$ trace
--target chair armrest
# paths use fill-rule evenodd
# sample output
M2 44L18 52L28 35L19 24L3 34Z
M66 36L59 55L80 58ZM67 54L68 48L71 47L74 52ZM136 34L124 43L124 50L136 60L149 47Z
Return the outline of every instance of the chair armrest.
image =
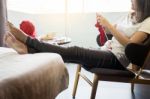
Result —
M150 50L147 56L143 66L141 67L144 69L150 69Z

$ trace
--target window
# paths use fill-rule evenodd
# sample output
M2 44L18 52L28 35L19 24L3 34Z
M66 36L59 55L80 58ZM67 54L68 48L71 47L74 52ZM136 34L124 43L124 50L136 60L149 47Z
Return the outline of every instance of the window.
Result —
M64 0L7 0L7 4L8 10L12 10L17 11L29 13L63 13L65 10L65 4Z
M67 10L70 13L78 13L85 12L83 13L98 12L116 12L129 11L131 7L131 0L7 0L7 5L9 10L13 10L18 11L30 13L65 13Z
M84 10L85 8L85 12L100 12L98 11L103 12L124 12L125 10L125 12L130 10L131 6L131 0L84 0L85 5Z

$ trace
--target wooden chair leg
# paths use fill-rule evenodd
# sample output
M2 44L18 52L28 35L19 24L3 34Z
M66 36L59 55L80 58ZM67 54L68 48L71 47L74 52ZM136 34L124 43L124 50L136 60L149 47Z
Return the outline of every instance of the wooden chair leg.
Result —
M79 64L77 68L75 79L74 84L73 92L72 95L74 99L76 94L78 83L80 75L79 73L81 70L81 65Z
M131 85L131 90L133 94L134 92L134 82L132 82Z
M94 74L93 86L92 87L91 98L89 99L95 99L97 89L98 83L98 75Z

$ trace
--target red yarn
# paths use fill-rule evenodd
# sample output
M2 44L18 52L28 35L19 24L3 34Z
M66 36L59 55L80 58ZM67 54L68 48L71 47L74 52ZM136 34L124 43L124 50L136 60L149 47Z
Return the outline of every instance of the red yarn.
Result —
M106 43L105 32L103 26L101 25L97 22L95 25L95 27L97 27L99 31L100 35L100 42L101 46L104 45L105 41Z
M21 22L20 27L21 30L28 35L32 37L35 37L36 33L35 31L35 27L32 22L28 21L29 20L25 20Z

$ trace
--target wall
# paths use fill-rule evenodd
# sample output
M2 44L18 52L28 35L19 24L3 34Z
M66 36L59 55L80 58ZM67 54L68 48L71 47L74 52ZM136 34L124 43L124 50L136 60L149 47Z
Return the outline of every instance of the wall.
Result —
M30 20L35 24L38 36L39 35L41 35L45 33L54 32L59 36L64 36L66 35L72 39L72 44L86 47L98 47L96 43L96 36L98 35L98 31L95 27L96 19L95 13L85 13L87 14L76 13L67 15L67 21L65 21L65 15L63 14L31 14L16 12L12 11L8 11L8 20L15 24L17 26L19 26L19 23L23 20ZM111 13L102 13L111 23L115 23L119 18L128 14L125 12L113 12ZM67 22L67 24L64 23Z

